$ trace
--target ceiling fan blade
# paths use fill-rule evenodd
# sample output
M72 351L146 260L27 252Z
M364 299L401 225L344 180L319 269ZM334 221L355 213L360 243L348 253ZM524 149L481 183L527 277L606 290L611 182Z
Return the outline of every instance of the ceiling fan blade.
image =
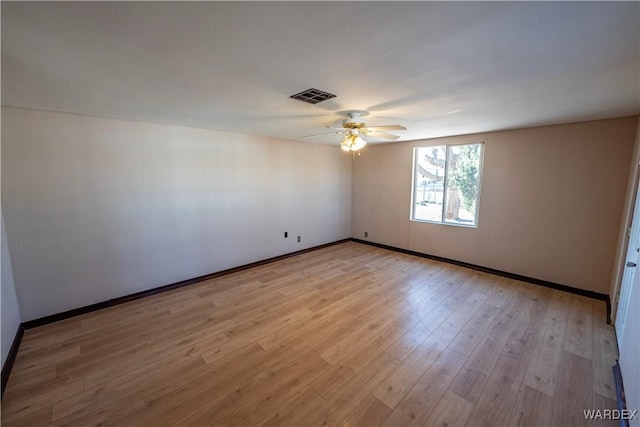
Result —
M345 128L342 126L339 127L335 126L325 126L325 128L332 129L340 130L344 130Z
M366 126L370 129L374 130L378 129L397 130L406 130L407 128L401 125L382 125L380 126Z
M340 134L345 133L340 131L338 132L328 132L317 134L308 135L304 136L301 136L300 139L315 137L327 135Z
M380 138L391 140L396 140L400 138L399 136L387 133L370 129L370 133L373 136Z

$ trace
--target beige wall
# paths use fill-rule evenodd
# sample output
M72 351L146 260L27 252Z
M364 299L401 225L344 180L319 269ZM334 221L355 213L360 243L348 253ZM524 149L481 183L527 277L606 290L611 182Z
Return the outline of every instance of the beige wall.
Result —
M21 314L25 321L313 246L349 237L351 216L351 158L335 147L173 126L3 107L2 112L2 206ZM302 243L295 242L298 235L302 235ZM287 230L290 238L282 237Z
M448 258L602 293L609 293L614 257L636 129L637 117L533 128L367 147L353 162L353 236L362 239L365 231L369 233L369 240L397 247ZM412 165L412 148L416 146L485 141L484 166L479 208L478 229L410 221Z

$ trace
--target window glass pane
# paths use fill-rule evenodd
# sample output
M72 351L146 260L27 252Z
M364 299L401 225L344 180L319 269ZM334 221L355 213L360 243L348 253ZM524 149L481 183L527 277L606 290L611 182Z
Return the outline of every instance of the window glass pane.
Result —
M444 222L453 223L464 225L475 225L479 187L480 160L481 156L482 144L469 144L467 145L456 145L448 146L449 154L447 160L446 200Z
M442 220L444 193L444 183L446 150L446 146L434 146L432 147L421 147L416 149L416 175L414 181L414 204L413 209L414 215L414 219L419 220L434 221L441 222Z

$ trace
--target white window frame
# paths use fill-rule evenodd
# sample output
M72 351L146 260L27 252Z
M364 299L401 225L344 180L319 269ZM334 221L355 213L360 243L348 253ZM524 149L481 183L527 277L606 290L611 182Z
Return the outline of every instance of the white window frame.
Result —
M482 182L485 143L481 140L476 142L468 142L448 144L435 144L416 146L413 147L413 158L411 192L410 220L417 222L472 228L478 228ZM473 145L477 144L481 146L480 153L478 173L478 193L476 201L474 224L467 224L445 221L446 208L448 175L447 171L448 167L450 148L456 146ZM443 205L440 221L435 220L419 219L415 218L416 194L415 186L417 181L418 172L417 161L417 153L420 148L437 147L444 146L446 151L445 160L445 174L443 184Z

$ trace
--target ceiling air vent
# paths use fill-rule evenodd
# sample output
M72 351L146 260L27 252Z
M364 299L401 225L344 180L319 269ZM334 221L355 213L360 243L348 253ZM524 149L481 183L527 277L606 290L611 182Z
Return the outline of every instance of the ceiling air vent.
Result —
M309 89L291 96L290 97L298 100L312 104L316 104L323 101L336 97L336 95L313 88Z

